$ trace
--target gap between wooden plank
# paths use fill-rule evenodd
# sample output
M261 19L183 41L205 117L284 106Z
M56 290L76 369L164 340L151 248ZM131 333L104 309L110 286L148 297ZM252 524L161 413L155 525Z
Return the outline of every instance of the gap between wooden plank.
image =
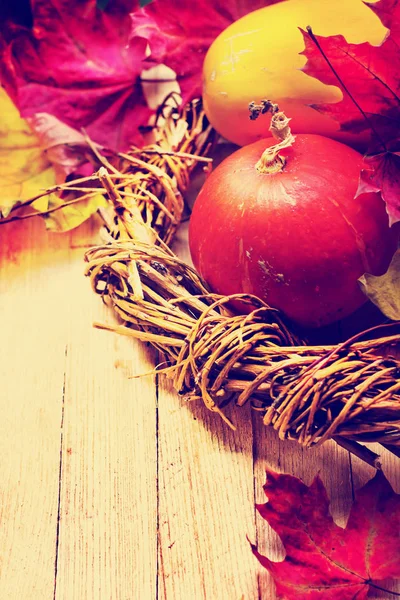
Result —
M2 328L3 346L0 369L2 395L0 403L3 411L1 443L3 489L1 496L2 525L0 539L0 553L4 559L1 570L1 596L3 600L17 598L48 599L53 597L57 516L61 406L60 396L65 370L64 362L66 322L61 316L63 308L63 266L68 260L68 240L64 237L52 235L45 231L43 222L34 219L21 223L15 223L5 226L0 253L0 284L3 289L2 308L5 317Z
M54 574L54 585L53 600L56 600L57 585L58 563L59 549L60 529L61 507L62 474L63 460L63 434L64 418L65 404L66 382L67 365L65 364L62 394L62 402L60 426L60 448L59 471L58 491L57 512L56 538L55 551ZM68 344L65 345L65 360L67 359L68 353Z
M349 453L349 465L350 479L351 487L352 499L354 503L355 497L354 480L353 471L352 456L350 452Z
M156 438L155 442L156 446L156 554L155 561L156 565L155 586L155 599L159 600L159 595L158 591L159 581L160 559L159 554L161 552L160 537L160 511L159 488L159 465L160 461L159 456L159 379L160 375L156 373L155 376L155 408L156 430ZM158 361L158 353L156 353L157 359Z
M255 427L254 418L255 416L253 411L251 411L251 419L252 441L252 452L253 482L253 493L254 515L255 545L258 546L258 539L257 516L256 500L257 490L256 463L257 457L256 429ZM262 600L262 594L260 576L258 572L256 577L257 583L257 588L258 600Z

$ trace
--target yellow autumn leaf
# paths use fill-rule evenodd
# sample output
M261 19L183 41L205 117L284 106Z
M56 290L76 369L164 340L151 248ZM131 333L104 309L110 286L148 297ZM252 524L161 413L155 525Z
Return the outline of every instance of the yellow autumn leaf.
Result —
M30 198L36 195L41 191L55 184L55 173L41 148L37 137L30 128L27 122L21 118L18 111L4 90L0 88L0 215L4 217L8 215L12 207L19 202Z
M52 210L63 203L54 193L48 197L48 205L49 213L43 215L47 229L53 232L65 232L77 227L92 216L99 208L103 208L107 206L107 202L103 194L95 194L79 202L71 204L66 204L62 209L55 211Z
M0 219L8 216L13 206L36 196L56 183L56 175L54 169L40 145L39 139L26 121L20 117L19 112L3 89L0 88ZM31 208L41 213L49 230L56 232L64 232L77 227L99 209L107 204L103 195L97 194L74 203L63 206L64 202L57 194L51 194L38 199L31 204ZM71 130L59 121L55 122L54 118L47 116L47 124L53 128L57 128L61 148L66 139L70 140Z

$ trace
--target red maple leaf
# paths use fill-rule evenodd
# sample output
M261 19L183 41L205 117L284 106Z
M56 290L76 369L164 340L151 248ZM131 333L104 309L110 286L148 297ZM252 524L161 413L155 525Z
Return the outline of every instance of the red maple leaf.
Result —
M281 562L274 562L259 553L256 546L252 546L253 551L260 562L273 576L279 598L286 600L360 600L366 599L370 586L382 589L374 583L383 579L400 577L400 495L396 495L381 470L358 492L345 528L336 525L329 512L329 501L324 486L318 476L309 487L305 485L300 479L268 470L264 490L269 502L256 506L260 514L280 536L286 551L286 558Z
M367 191L381 191L392 224L400 219L400 162L397 153L400 149L400 0L381 0L375 4L369 5L389 30L387 37L380 46L373 46L368 43L358 44L349 44L341 35L328 37L316 36L309 32L303 32L305 43L305 49L303 53L308 59L303 71L326 84L338 86L343 90L343 100L337 103L318 105L313 107L332 117L340 123L342 130L356 132L370 130L371 134L370 158L366 159L361 175L359 193Z
M174 70L180 85L184 102L201 94L201 85L202 67L206 52L216 37L233 22L248 13L260 8L277 3L283 0L200 0L188 2L187 0L154 0L151 4L132 14L132 23L136 34L148 40L151 52L150 61L165 64Z
M0 68L2 82L23 116L29 118L39 113L50 114L76 130L86 129L90 137L98 143L114 149L125 149L138 138L138 125L146 123L150 113L143 96L139 78L146 52L146 40L133 35L129 13L138 7L136 0L112 0L103 11L96 7L96 0L32 0L33 28L24 27L9 20L2 24L2 35Z

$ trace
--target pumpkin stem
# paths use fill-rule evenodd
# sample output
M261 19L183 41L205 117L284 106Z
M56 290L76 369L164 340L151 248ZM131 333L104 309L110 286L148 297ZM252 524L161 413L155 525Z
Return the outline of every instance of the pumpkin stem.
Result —
M282 149L290 147L296 139L292 134L289 124L290 120L282 111L279 111L278 105L268 100L262 100L258 106L253 102L249 103L250 117L251 121L257 119L259 115L270 111L272 114L269 130L278 143L266 149L255 166L258 172L269 174L280 172L282 171L286 162L286 158L278 154Z

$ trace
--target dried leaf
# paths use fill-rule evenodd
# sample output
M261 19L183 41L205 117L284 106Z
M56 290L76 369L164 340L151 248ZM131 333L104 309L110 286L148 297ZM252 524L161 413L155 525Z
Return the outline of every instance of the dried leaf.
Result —
M38 113L48 113L77 131L85 127L89 135L96 142L114 149L126 149L130 143L139 139L138 126L146 122L150 113L143 96L139 78L146 50L146 40L133 35L129 13L139 6L135 0L112 0L103 11L97 8L95 0L37 0L32 4L34 25L31 29L9 22L3 26L2 59L0 65L4 84L24 117L33 117Z
M314 106L320 111L336 119L340 124L342 130L354 132L369 130L373 127L376 131L375 142L377 149L382 139L385 143L398 139L400 132L400 53L399 49L400 39L400 2L396 0L381 0L375 4L369 5L381 20L384 26L391 31L380 46L373 46L369 43L351 44L341 35L327 37L314 36L320 47L319 48L309 33L302 31L306 47L302 54L306 56L307 62L303 70L307 74L318 79L326 84L341 87L344 98L339 102ZM367 120L346 90L347 89L365 113ZM341 78L341 84L335 73ZM328 64L324 53L333 69Z
M135 34L148 40L151 53L150 58L151 63L166 65L175 71L185 101L201 95L201 77L203 60L210 45L219 34L234 21L248 13L262 7L276 3L281 0L200 0L192 3L185 0L155 0L147 6L135 12L132 16L133 29Z
M371 131L370 156L365 160L358 194L369 189L379 190L386 203L391 223L397 222L400 218L400 162L398 153L400 146L400 0L381 0L370 7L390 31L381 46L373 46L368 43L358 44L350 44L341 35L328 37L314 36L303 31L305 46L304 54L308 59L303 71L319 80L326 84L340 86L344 98L338 103L317 105L313 107L339 121L342 130L357 133L365 131Z
M48 205L45 210L54 211L43 215L47 229L54 232L66 232L79 226L89 218L100 208L108 206L105 197L101 194L97 194L81 201L63 206L63 208L55 211L53 209L65 203L65 198L61 199L54 194L49 197Z
M58 182L63 182L69 173L85 176L93 173L93 165L88 159L87 145L82 135L72 130L52 117L43 120L36 114L36 129L40 132L39 136L34 134L28 122L20 117L18 111L4 90L0 90L0 111L3 117L0 127L0 174L1 178L0 197L0 218L7 218L12 208L33 197ZM41 197L30 206L40 213L53 211L43 215L48 229L60 232L75 228L88 218L101 207L107 205L104 197L100 194L54 211L54 209L65 202L65 198L61 199L57 194Z
M83 134L68 126L52 115L45 113L39 113L28 119L28 121L37 134L48 159L53 165L57 175L57 182L62 183L71 175L77 178L91 175L96 168L93 154Z
M18 111L4 90L0 89L0 112L2 116L0 124L0 218L8 215L13 206L24 200L34 196L55 183L55 173L40 146L39 140L33 132L26 121L20 118Z
M362 290L366 295L381 311L384 315L393 320L400 320L400 249L395 254L386 273L381 276L376 276L369 274L364 274L359 280L360 286Z
M345 529L335 524L329 512L329 500L321 480L317 477L310 486L306 486L300 479L268 470L264 490L269 502L256 506L260 514L280 536L286 551L286 556L283 562L274 562L259 553L256 547L252 546L253 551L260 562L272 575L275 581L278 596L283 600L361 600L366 598L370 586L383 579L400 577L400 496L394 493L389 483L380 470L357 494Z
M357 196L366 192L375 192L380 191L386 203L389 216L389 221L391 225L400 220L400 204L399 200L400 184L400 153L389 152L386 152L370 156L365 156L361 173Z

